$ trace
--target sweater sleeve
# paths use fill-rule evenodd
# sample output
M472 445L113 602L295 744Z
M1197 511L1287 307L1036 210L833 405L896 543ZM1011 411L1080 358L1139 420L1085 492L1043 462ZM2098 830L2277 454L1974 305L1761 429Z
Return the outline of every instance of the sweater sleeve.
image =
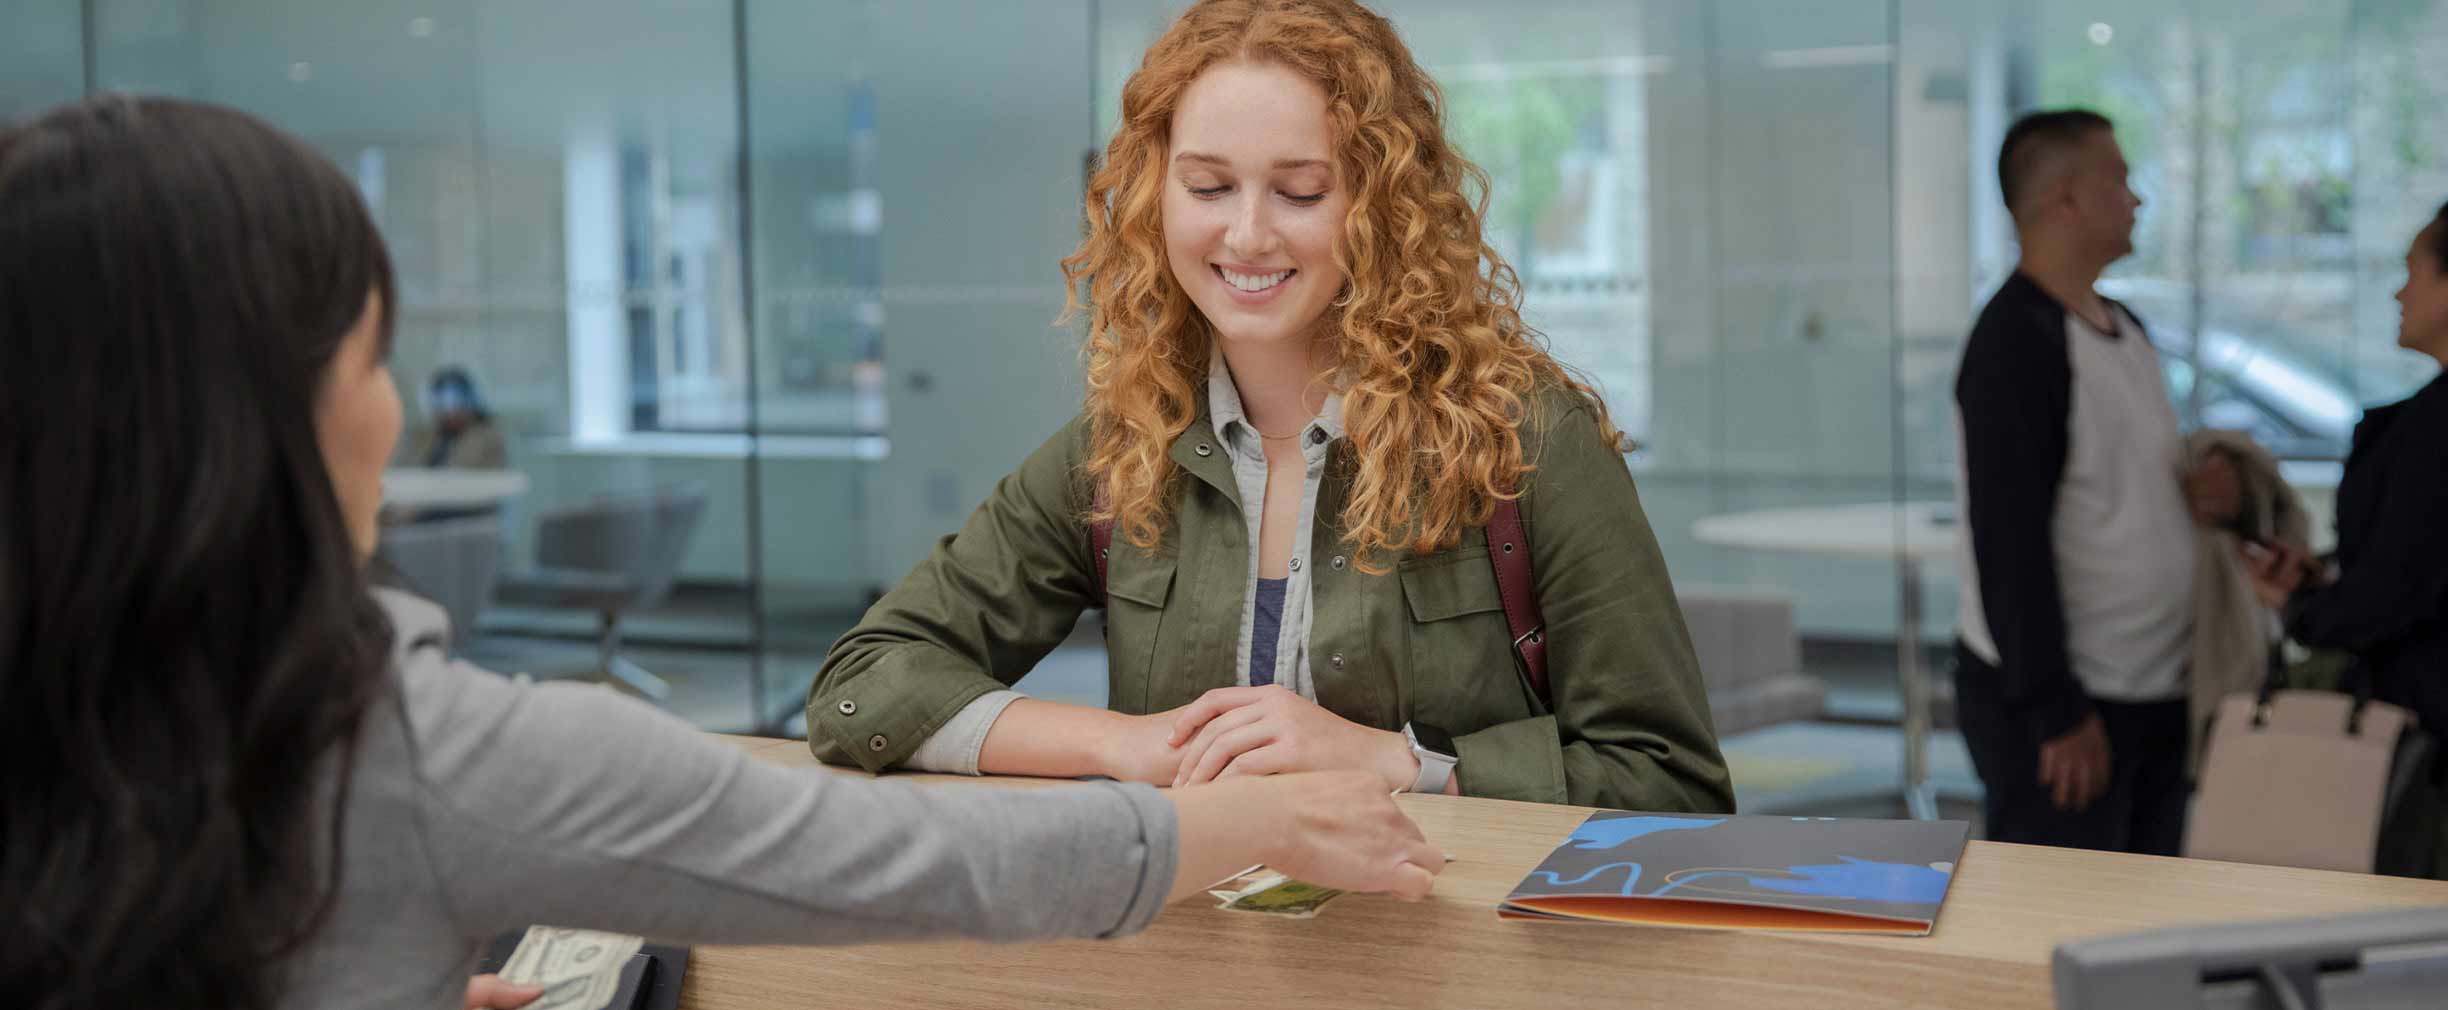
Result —
M2045 312L1992 303L1969 338L1955 391L1962 435L1968 534L1983 615L1997 652L2001 696L2039 739L2052 739L2076 727L2092 708L2071 670L2067 651L2066 624L2053 540L2053 513L2068 457L2072 377L2062 324L2048 332Z
M1140 931L1156 916L1171 886L1177 850L1175 816L1169 800L1145 785L1100 784L1040 789L940 788L764 764L643 703L592 685L516 683L444 657L429 645L402 663L403 715L413 742L416 827L463 935L478 939L534 921L641 934L685 942L835 944L928 938L1015 940L1118 936Z
M1085 499L1074 461L1085 429L1077 419L1049 439L989 494L958 532L941 539L934 550L831 647L807 694L808 745L819 761L877 771L904 765L926 742L980 699L1011 686L1070 634L1084 609L1101 604L1088 530L1079 518Z

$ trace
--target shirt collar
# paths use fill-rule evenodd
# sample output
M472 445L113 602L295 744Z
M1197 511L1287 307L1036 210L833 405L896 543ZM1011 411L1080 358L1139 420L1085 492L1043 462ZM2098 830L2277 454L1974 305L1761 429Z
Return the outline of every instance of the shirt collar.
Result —
M1219 347L1211 345L1208 391L1211 423L1218 435L1229 441L1244 437L1233 432L1246 432L1247 441L1255 445L1259 434L1247 419L1243 402ZM1330 392L1319 414L1303 428L1303 448L1327 444L1345 436L1341 414L1342 398L1340 390Z

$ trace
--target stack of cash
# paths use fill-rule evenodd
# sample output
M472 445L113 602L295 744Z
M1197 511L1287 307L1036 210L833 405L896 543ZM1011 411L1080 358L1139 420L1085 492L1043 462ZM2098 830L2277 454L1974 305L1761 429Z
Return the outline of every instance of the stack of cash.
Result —
M622 971L643 946L642 937L545 926L531 926L499 973L507 981L541 986L545 992L522 1010L603 1010L611 1005L620 988Z
M1326 903L1346 892L1294 880L1279 872L1257 865L1221 882L1208 892L1220 900L1219 907L1229 910L1303 919L1313 917Z

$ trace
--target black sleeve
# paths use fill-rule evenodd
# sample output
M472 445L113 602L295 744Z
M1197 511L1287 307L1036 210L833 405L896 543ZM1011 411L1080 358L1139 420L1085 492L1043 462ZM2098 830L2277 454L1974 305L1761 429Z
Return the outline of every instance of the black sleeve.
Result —
M1999 655L2000 694L2039 739L2052 739L2074 728L2091 713L2091 705L2071 671L2066 650L2066 626L2052 535L2053 511L2067 459L2072 378L2062 321L2053 331L2043 325L2046 313L1993 304L1983 315L1968 342L1955 392L1962 426L1969 536L1983 613Z
M2327 585L2300 590L2288 603L2284 615L2289 634L2303 644L2362 654L2385 648L2405 635L2439 621L2448 610L2448 537L2440 528L2448 518L2448 438L2448 431L2409 428L2407 445L2372 462L2392 471L2381 482L2380 508L2370 528L2359 532L2355 562ZM2415 414L2398 421L2402 428L2428 420Z

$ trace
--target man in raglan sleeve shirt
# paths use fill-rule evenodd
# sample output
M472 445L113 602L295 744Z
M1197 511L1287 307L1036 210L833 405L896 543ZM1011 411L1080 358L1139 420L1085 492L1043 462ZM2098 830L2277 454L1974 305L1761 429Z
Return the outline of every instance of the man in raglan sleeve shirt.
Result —
M1985 791L1986 834L1992 840L2174 855L2180 844L2186 800L2187 668L2193 630L2196 535L2181 473L2184 441L2149 336L2135 314L2093 290L2104 268L2131 252L2137 198L2109 121L2093 112L2064 110L2027 115L2010 129L2000 154L2000 188L2015 221L2023 253L2017 268L1985 306L1969 338L1956 384L1960 506L1965 521L1956 681L1958 719Z

